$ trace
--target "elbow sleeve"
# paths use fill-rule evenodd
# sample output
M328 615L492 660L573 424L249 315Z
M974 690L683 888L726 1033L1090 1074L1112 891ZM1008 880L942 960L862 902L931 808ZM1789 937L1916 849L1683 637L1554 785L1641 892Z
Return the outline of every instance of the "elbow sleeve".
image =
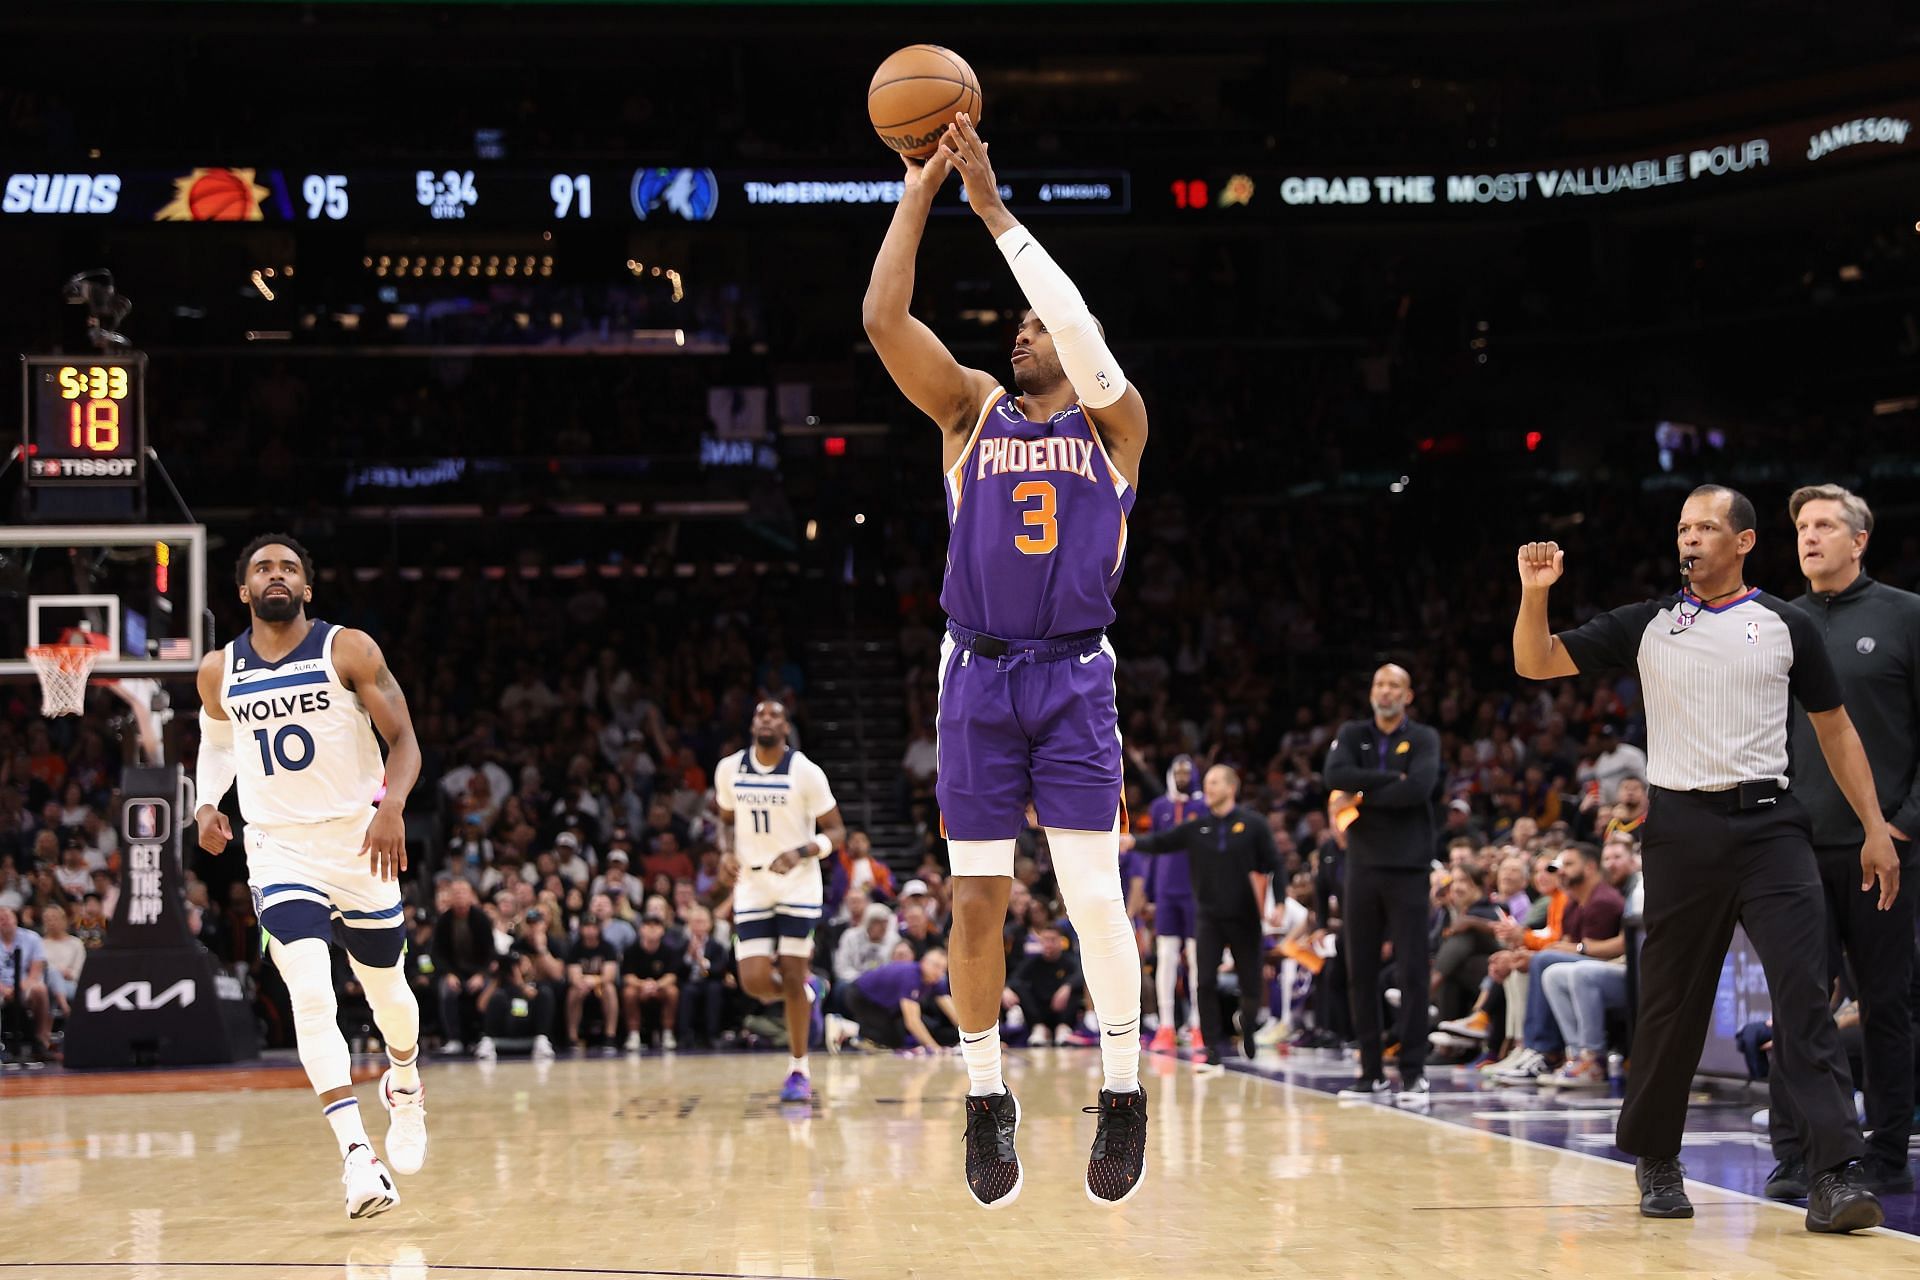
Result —
M1115 404L1126 391L1126 379L1077 287L1024 226L1017 225L996 239L1027 299L1051 334L1062 368L1084 407L1097 410Z
M233 726L231 721L212 717L203 708L200 713L201 740L196 764L195 779L196 796L199 804L218 806L235 781L236 769L233 742Z

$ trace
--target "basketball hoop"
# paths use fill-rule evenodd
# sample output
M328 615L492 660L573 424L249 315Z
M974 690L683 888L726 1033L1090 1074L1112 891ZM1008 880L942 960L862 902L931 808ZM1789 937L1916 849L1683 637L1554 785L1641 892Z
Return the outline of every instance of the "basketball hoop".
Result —
M105 651L90 644L54 644L34 646L27 650L26 656L38 675L43 692L42 715L49 717L82 714L89 675L96 661Z

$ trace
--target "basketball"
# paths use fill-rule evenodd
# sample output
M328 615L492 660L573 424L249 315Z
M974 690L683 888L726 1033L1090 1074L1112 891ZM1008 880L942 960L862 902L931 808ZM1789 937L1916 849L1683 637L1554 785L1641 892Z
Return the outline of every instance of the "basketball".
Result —
M895 51L884 60L871 79L868 96L869 118L876 133L891 150L918 160L931 155L946 127L963 111L978 125L983 112L983 98L977 76L965 60L951 50L931 44L915 44Z

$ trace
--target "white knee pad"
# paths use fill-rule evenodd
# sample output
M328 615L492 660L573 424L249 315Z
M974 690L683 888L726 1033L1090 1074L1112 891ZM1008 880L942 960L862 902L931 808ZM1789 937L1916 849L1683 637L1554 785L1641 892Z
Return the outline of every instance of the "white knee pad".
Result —
M1046 828L1056 879L1082 950L1082 964L1088 988L1102 1022L1138 1018L1140 987L1139 953L1125 905L1118 864L1118 832L1091 832Z
M408 982L404 967L400 965L384 968L369 967L349 956L350 965L365 992L376 1022L390 1050L395 1047L410 1049L417 1046L419 1037L419 1008L417 999Z
M976 841L949 840L948 845L951 876L1012 877L1014 869L1016 841L1012 839Z
M339 1029L329 944L311 937L284 944L276 940L270 944L270 953L287 987L291 1000L298 1053L314 1089L320 1094L352 1085L349 1049Z

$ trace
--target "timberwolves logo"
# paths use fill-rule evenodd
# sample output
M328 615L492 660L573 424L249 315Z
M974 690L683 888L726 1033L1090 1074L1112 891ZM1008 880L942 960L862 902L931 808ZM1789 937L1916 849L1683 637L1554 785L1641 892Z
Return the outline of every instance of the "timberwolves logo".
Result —
M719 186L712 170L684 168L647 168L635 171L631 185L631 203L636 216L643 221L656 212L664 210L688 222L711 221L717 205Z
M1856 651L1863 656L1871 654L1876 649L1876 640L1872 637L1862 637L1856 643Z

